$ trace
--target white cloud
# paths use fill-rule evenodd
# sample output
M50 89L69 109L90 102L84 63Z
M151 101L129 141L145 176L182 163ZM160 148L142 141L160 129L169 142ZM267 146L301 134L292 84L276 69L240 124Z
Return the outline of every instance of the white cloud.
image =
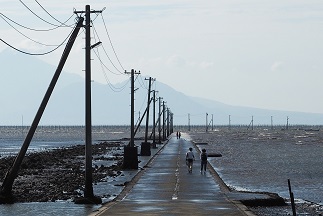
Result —
M283 63L282 61L277 61L273 63L271 67L271 71L274 72L278 70L282 67Z
M200 67L203 69L206 69L211 67L215 64L212 62L210 62L204 61L200 63Z
M166 61L166 63L168 66L181 67L185 66L187 61L183 58L182 57L177 55L172 55L174 56L170 56Z

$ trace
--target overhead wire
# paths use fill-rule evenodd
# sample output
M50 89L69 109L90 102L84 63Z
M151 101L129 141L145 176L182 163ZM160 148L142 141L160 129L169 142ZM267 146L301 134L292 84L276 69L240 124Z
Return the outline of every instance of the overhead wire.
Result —
M55 30L61 27L63 27L62 25L54 27L55 28L43 29L37 29L28 27L17 22L7 16L2 13L0 13L1 16L2 14L3 18L1 19L5 19L4 18L21 27L32 31L50 31ZM66 23L75 15L73 14L64 22ZM6 20L5 21L8 23Z
M125 74L119 70L112 61L108 54L107 53L107 52L104 47L103 45L102 48L105 54L109 60L110 62L113 66L120 74ZM93 24L93 21L92 24L93 28L97 35L99 40L101 40Z
M16 31L23 36L32 41L38 44L45 46L58 46L60 45L55 45L45 44L41 42L35 40L26 35L20 31L12 25L5 19L2 17L2 16L7 17L1 13L0 14L3 20Z
M42 18L33 11L21 0L19 0L21 4L25 7L33 14L38 18L44 22L53 26L59 26L57 25L47 21L46 20Z
M62 46L68 39L72 33L74 29L73 29L63 41L62 43L58 45L53 49L49 51L41 53L33 53L27 52L17 48L14 46L10 44L1 38L0 39L2 42L11 48L19 52L29 55L45 55L53 52ZM77 36L78 37L80 34Z
M110 81L106 73L105 72L104 67L109 70L103 63L101 59L98 51L94 51L95 54L98 58L101 64L101 68L104 76L108 85L112 91L116 92L120 92L123 91L130 81L130 80L123 85L122 87L115 87Z
M138 81L141 87L147 90L148 90L148 88L142 78L142 76L138 76L140 77L139 81Z
M110 81L104 69L105 68L111 72L113 73L102 61L101 56L100 58L100 53L98 48L94 48L98 51L93 50L95 54L100 62L102 72L108 85L111 90L115 92L119 92L123 91L128 84L130 80L127 81L124 86L120 87L115 87ZM93 30L93 36L95 43L97 42L96 35L94 28L92 28ZM116 74L119 75L121 74ZM93 27L93 24L92 25Z
M117 59L119 63L119 64L123 70L125 70L120 61L117 54L116 53L116 52L113 45L109 34L108 31L105 21L103 17L102 12L101 15L102 19L107 35L110 42L110 44Z
M61 24L62 27L63 25L67 27L71 27L74 25L66 25L67 22L71 17L66 21L64 22L62 22L57 19L48 12L37 0L34 1L46 12L46 13L56 21Z

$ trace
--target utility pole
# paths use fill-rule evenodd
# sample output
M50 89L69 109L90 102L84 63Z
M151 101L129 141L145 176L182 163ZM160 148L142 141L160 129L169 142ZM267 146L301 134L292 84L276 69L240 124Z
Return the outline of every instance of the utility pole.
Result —
M166 123L167 127L167 138L170 134L168 133L170 132L169 129L169 121L170 121L169 117L170 113L169 115L170 112L168 107L167 109L167 125Z
M163 129L163 140L166 140L165 127L165 101L163 101L163 127L162 125Z
M133 68L130 73L131 75L131 121L131 129L130 141L128 145L124 147L124 155L123 168L126 169L138 169L138 152L137 147L134 146L134 90L134 75L136 74L140 74L140 71L137 73ZM126 74L129 74L129 72L125 71Z
M171 111L170 124L170 133L172 134L174 132L173 129L173 114Z
M48 102L56 84L70 52L77 36L79 31L83 24L84 18L80 17L67 43L58 65L56 70L41 103L36 114L24 141L24 142L12 166L6 175L3 181L2 185L0 189L0 204L9 203L13 203L14 199L12 196L12 187L15 179L17 175L24 157L27 151L34 134Z
M229 115L229 131L231 128L231 115Z
M273 116L271 116L271 130L273 130Z
M188 131L190 131L190 113L188 113Z
M98 11L90 10L90 5L86 5L85 11L74 11L75 14L81 13L81 14L85 13L85 61L85 115L85 183L84 196L84 200L76 200L75 203L94 203L92 202L98 203L98 197L94 197L93 191L92 180L92 121L91 112L92 114L91 107L91 49L100 43L93 45L91 45L91 22L90 13L102 13L102 10ZM102 201L100 198L100 204Z
M208 131L208 113L206 113L206 134Z
M151 84L152 79L153 78L149 77L148 98L147 101L147 105L146 122L145 139L145 141L141 143L141 155L144 156L149 156L151 155L151 151L150 144L148 141L148 136L149 118L150 102Z
M212 132L214 128L213 125L213 113L212 115Z
M155 106L156 102L156 92L157 91L153 90L153 148L156 148L156 122L155 124L156 120L156 104Z
M140 110L138 113L138 121L141 119L140 114ZM139 130L140 132L140 129Z
M159 98L159 121L158 125L159 137L159 144L161 144L161 117L162 113L161 112L161 100L164 98L160 97Z

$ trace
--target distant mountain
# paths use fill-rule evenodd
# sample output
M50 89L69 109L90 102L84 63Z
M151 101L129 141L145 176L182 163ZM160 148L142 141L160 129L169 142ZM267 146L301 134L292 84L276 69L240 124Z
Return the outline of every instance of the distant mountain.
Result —
M0 115L0 125L30 125L45 93L55 71L56 67L50 65L34 57L21 54L11 50L5 50L0 53L1 68L0 73L1 77L0 82L0 98L1 102ZM248 125L253 117L255 125L260 124L271 124L271 115L275 124L286 124L288 115L290 124L323 124L323 114L316 114L296 112L279 111L233 106L228 105L215 101L188 96L175 90L166 84L156 81L155 85L159 96L164 98L163 99L174 114L174 124L181 125L187 125L189 116L191 125L206 125L206 113L208 113L208 122L210 122L213 114L214 125L229 123L229 114L231 118L231 124L241 124ZM77 75L63 71L60 77L48 104L40 124L45 125L84 125L85 114L85 98L84 79ZM95 82L92 83L92 123L95 125L126 125L130 124L130 82L127 80L112 87ZM142 115L145 109L147 101L147 89L145 88L144 77L139 77L136 81L136 87L140 87L136 91L135 97L136 111L135 115L136 121ZM158 100L156 103L156 112L158 112ZM151 117L153 112L151 109L150 115Z

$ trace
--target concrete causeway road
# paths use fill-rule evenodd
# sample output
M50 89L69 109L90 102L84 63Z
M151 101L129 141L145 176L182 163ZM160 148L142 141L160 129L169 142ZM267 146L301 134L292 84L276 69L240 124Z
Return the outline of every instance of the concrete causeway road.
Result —
M115 201L105 204L97 211L91 214L99 216L116 215L150 215L165 215L169 216L174 215L223 215L227 216L250 215L247 211L242 210L244 206L230 201L221 190L219 185L215 180L208 167L207 173L200 173L200 163L199 154L191 142L187 140L188 135L183 133L181 139L177 139L176 136L171 136L168 142L163 148L143 170L130 182L125 191L119 195ZM185 161L185 155L189 148L193 146L193 151L196 159L193 165L193 171L189 174Z

